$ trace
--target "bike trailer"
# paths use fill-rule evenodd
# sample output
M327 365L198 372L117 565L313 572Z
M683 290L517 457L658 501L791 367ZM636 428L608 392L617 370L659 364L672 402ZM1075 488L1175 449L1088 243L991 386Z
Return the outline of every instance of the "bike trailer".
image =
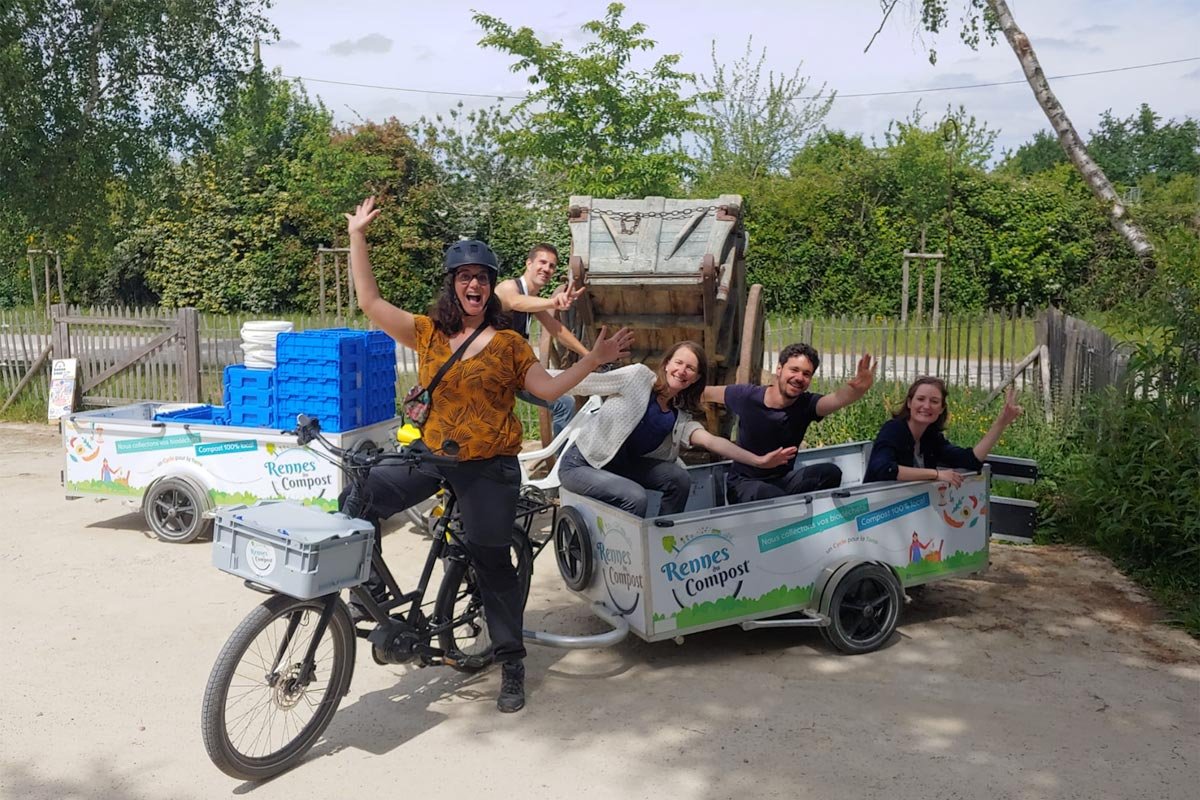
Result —
M216 510L213 540L213 564L219 569L280 593L300 599L309 599L355 586L367 580L371 565L374 530L370 523L338 513L330 513L293 501L284 500L225 507Z
M981 572L988 567L990 471L965 476L961 488L933 481L862 483L870 443L860 442L801 451L797 464L833 463L842 470L841 488L735 505L726 504L726 474L730 462L689 467L692 489L687 508L680 514L642 519L607 504L563 489L554 538L559 568L570 590L627 618L631 630L645 641L657 641L733 624L746 628L819 626L835 646L846 652L866 652L882 645L896 627L905 588L949 577Z

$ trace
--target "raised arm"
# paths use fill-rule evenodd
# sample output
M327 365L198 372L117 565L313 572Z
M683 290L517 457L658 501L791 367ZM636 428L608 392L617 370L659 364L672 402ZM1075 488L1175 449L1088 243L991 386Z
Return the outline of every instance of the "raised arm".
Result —
M579 355L584 356L590 351L582 344L572 332L548 311L543 311L535 314L543 328L552 336L557 339L565 346Z
M725 386L706 386L702 392L702 401L709 403L717 403L723 405L725 404Z
M1015 390L1011 385L1006 393L1004 406L996 419L982 438L972 449L976 458L982 462L987 456L995 445L1005 429L1020 416L1023 410L1015 401Z
M539 363L531 366L526 374L525 387L530 393L547 401L551 401L570 392L583 378L598 367L629 355L634 336L631 330L623 327L609 338L606 328L602 327L597 337L594 347L569 368L554 375L549 374Z
M869 389L873 385L875 365L869 354L863 354L858 363L855 376L836 391L821 397L816 404L816 411L818 416L825 417L859 400Z
M409 348L416 348L416 329L413 315L385 300L380 292L369 262L365 230L381 211L374 208L375 200L371 197L363 201L352 214L346 214L350 245L350 265L356 291L358 305L367 317L398 342Z
M498 284L496 288L496 294L505 310L534 314L554 310L556 306L553 298L543 298L539 296L521 294L517 287L516 279L509 279Z
M761 456L751 452L722 437L716 436L700 427L692 433L689 444L702 447L722 457L744 464L764 469L769 469L784 465L794 457L798 451L798 447L781 447Z

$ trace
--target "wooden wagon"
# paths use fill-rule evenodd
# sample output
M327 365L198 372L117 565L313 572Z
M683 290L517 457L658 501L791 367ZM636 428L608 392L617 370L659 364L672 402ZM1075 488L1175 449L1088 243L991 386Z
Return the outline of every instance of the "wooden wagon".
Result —
M629 327L637 332L633 360L652 366L673 343L687 339L701 343L709 356L708 383L759 382L763 363L764 313L761 285L747 286L745 261L746 243L741 195L723 195L715 199L702 200L655 197L633 200L600 199L589 196L570 197L569 224L571 236L570 283L589 287L566 320L583 342L590 343L600 326ZM710 430L728 432L714 408L708 421Z

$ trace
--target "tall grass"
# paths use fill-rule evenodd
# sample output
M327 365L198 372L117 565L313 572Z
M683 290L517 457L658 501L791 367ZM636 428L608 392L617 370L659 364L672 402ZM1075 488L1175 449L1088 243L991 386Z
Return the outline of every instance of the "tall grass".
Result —
M1051 497L1046 532L1052 539L1089 544L1112 557L1172 612L1173 619L1195 635L1200 635L1200 339L1184 328L1169 329L1161 342L1145 342L1130 361L1131 373L1143 381L1126 392L1111 391L1089 399L1066 445L1056 493Z

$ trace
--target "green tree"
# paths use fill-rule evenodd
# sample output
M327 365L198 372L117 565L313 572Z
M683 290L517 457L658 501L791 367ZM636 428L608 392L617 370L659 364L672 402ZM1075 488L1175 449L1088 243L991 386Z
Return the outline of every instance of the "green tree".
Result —
M66 249L68 273L73 259L85 256L90 244L111 245L109 203L114 181L134 186L145 185L171 154L186 151L201 142L212 126L218 101L250 66L256 41L275 35L263 13L270 0L197 0L185 3L157 0L126 2L83 0L8 0L0 11L0 184L5 187L2 202L24 216L40 237L37 242Z
M826 93L826 85L809 95L809 78L800 75L800 66L789 76L769 72L764 81L762 70L767 55L764 47L756 61L751 58L752 40L748 38L744 54L728 68L718 60L715 40L711 52L714 73L711 77L701 76L698 85L702 90L700 106L704 119L698 138L700 157L707 170L714 173L735 172L755 177L783 170L802 147L807 137L821 125L836 96L835 92Z
M460 105L447 114L421 120L418 126L418 142L434 159L444 176L440 183L439 200L449 232L455 236L487 240L500 257L504 272L523 270L525 253L534 241L548 241L560 247L567 246L566 191L560 184L560 176L546 171L541 160L517 153L502 142L516 131L514 117L499 106L467 111Z
M1132 220L1105 173L1093 160L1069 117L1052 90L1029 39L1016 22L1006 0L961 0L960 37L969 47L977 48L984 37L994 44L998 33L1003 33L1014 52L1035 98L1046 115L1064 151L1098 201L1103 204L1112 225L1141 259L1151 261L1154 248L1141 227ZM921 28L936 35L948 25L950 0L908 0L919 7ZM901 0L880 0L884 23ZM936 63L936 49L929 47L930 63Z
M682 89L695 78L676 69L680 55L663 55L647 70L637 70L630 64L638 51L652 51L657 43L645 36L646 26L640 22L622 28L623 4L611 3L603 20L588 21L581 28L596 37L577 53L567 50L561 42L542 43L530 27L515 29L495 17L477 12L473 19L487 33L479 44L505 52L517 59L511 69L518 73L527 72L532 92L513 109L520 123L505 134L502 141L517 155L542 160L551 172L562 175L569 192L608 197L633 197L675 194L694 166L682 145L682 137L696 130L701 119L695 110L696 98L681 96Z
M1056 137L1048 131L1042 130L1035 133L1033 139L1019 146L1015 151L1006 152L999 170L1023 176L1027 176L1053 168L1060 164L1066 163L1067 159Z
M398 301L411 307L428 302L440 278L435 269L445 238L444 227L433 214L437 170L430 158L414 143L406 128L394 120L343 131L334 130L328 110L308 99L301 87L254 70L223 114L212 149L187 158L174 170L178 190L172 201L152 211L146 224L131 236L130 255L144 259L147 282L166 305L193 305L211 311L270 310L318 305L315 248L344 242L344 212L365 195L374 194L387 212L374 235L378 242L373 254L381 287ZM326 274L328 287L338 277Z
M960 166L982 171L991 158L997 133L968 114L962 106L955 110L948 107L945 118L928 128L923 124L925 116L918 105L907 120L891 122L884 136L887 147L885 153L899 190L897 199L906 213L916 220L918 228L924 230L937 214L951 215L953 210L953 182L955 167ZM934 243L927 239L927 246Z
M1154 175L1164 182L1179 174L1200 174L1200 123L1189 117L1178 123L1173 120L1161 124L1161 117L1153 112L1148 104L1143 103L1137 112L1124 119L1115 118L1110 109L1103 112L1097 131L1093 131L1087 147L1112 180L1127 185L1135 184L1143 176Z

